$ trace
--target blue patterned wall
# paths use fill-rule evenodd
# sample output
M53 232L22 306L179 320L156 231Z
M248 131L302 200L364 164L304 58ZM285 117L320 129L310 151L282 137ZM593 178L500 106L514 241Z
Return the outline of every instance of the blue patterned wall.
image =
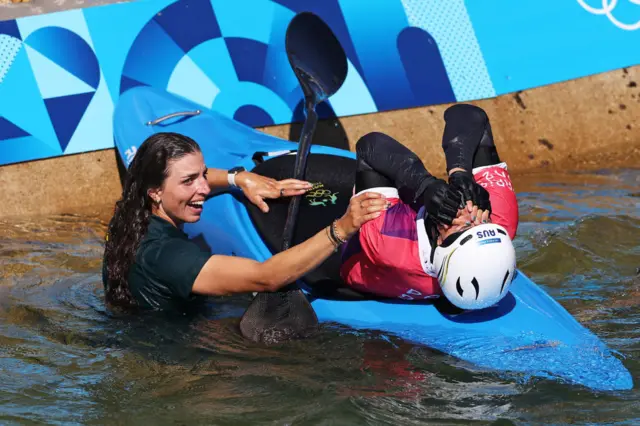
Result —
M640 0L543 0L523 2L508 0L313 0L146 0L22 18L0 22L0 165L113 147L112 112L120 94L131 87L147 85L166 89L255 127L299 121L301 94L284 52L284 35L288 23L297 12L311 11L321 16L335 32L348 55L349 69L346 83L329 101L334 115L341 116L484 98L640 63Z

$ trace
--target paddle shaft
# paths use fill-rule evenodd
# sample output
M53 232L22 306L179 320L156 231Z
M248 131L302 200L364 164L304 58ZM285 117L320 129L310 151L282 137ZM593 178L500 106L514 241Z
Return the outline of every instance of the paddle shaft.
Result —
M299 82L304 96L304 111L305 117L295 161L293 177L300 180L305 180L307 160L318 118L316 110L316 106L337 92L346 79L348 66L345 52L329 27L317 16L310 12L303 12L295 16L287 27L285 45L289 63ZM241 333L250 340L270 343L309 336L317 329L318 319L312 306L304 293L295 282L277 292L258 293L247 309L240 322ZM282 241L282 251L289 249L292 244L302 196L294 196L289 203Z
M300 139L294 167L294 179L304 180L305 175L307 158L309 153L318 118L315 109L315 104L309 102L305 107L305 111L306 119L303 126ZM283 233L282 251L287 250L291 245L297 220L299 207L301 200L301 196L293 196L290 201L286 220Z

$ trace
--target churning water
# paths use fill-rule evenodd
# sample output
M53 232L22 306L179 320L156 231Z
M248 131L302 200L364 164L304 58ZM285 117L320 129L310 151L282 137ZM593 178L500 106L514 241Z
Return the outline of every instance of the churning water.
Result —
M613 348L634 377L635 390L601 393L551 380L525 378L477 370L449 356L376 332L357 332L341 326L325 324L316 338L268 348L242 340L237 331L237 321L250 299L244 296L213 299L206 312L195 318L140 317L126 318L113 315L104 307L100 272L106 223L100 219L65 215L42 218L0 221L0 424L235 424L421 424L427 422L452 424L485 423L569 423L640 424L640 259L640 170L625 170L514 179L520 206L520 225L516 242L519 268L558 300L567 310Z

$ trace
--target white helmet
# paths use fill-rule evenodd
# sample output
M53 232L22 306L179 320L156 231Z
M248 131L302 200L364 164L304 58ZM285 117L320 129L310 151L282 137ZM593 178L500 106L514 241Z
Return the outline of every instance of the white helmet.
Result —
M501 226L489 223L476 226L448 237L441 245L435 248L433 263L438 273L438 280L444 294L451 303L462 309L480 309L493 305L502 299L508 292L511 282L515 275L516 257L512 242L506 230Z

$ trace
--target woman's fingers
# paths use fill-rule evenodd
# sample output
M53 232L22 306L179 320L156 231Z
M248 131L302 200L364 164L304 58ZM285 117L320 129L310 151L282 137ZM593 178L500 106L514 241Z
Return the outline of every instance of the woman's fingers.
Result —
M284 197L288 197L300 195L304 195L307 191L307 189L293 189L289 188L287 189L281 189L279 193L273 198L277 198L280 196Z
M264 200L267 199L275 199L286 196L286 197L303 195L313 187L311 183L295 179L287 179L280 181L250 172L242 172L241 179L236 180L241 188L242 188L244 195L261 209L265 213L269 211L268 206Z
M353 232L357 231L363 224L380 216L382 212L387 209L389 204L384 196L378 193L372 192L366 192L356 197L352 198L347 211L346 216L350 217L350 221L353 227Z
M458 210L456 218L455 217L451 223L451 226L467 226L472 223L471 216L472 218L472 214L467 210L466 205L465 207Z
M282 187L301 188L311 188L313 185L309 182L304 181L295 179L285 179L283 180L275 182Z
M471 217L471 221L474 223L478 223L479 219L479 215L482 213L479 210L477 205L473 205L473 206L470 213Z
M450 227L460 226L464 226L468 224L469 222L468 216L464 215L454 219Z
M477 225L481 224L488 223L490 222L489 218L490 212L491 211L487 210L478 209L475 222L473 222Z
M264 201L263 197L257 195L253 195L248 197L250 201L258 207L263 213L267 213L269 212L269 208L266 202Z
M373 212L388 208L389 202L385 199L381 198L379 199L372 199L366 200L360 203L361 208L362 208L369 212Z
M352 199L351 204L363 212L363 214L376 212L384 210L388 208L390 203L386 199L385 197L378 193L375 193L364 193L359 196Z
M466 203L467 210L469 213L473 213L473 211L474 207L477 208L477 206L474 206L472 200L468 200Z
M266 187L257 191L257 194L261 196L261 197L273 199L278 198L281 196L283 196L285 191L279 189L275 187Z
M490 221L490 211L488 210L484 210L482 214L482 223L489 223Z
M286 178L288 179L283 179L276 182L283 184L292 183L299 183L311 185L311 183L306 181L301 180L292 178Z
M479 209L474 213L473 217L473 221L474 225L478 225L482 223L482 216L483 210Z
M277 183L270 184L272 183L266 183L258 192L263 196L267 198L274 198L295 196L299 195L303 195L308 192L311 187L295 182L291 182L284 184L275 182Z
M382 213L382 211L376 211L378 212L370 213L362 217L362 221L361 225L380 216Z
M359 214L355 213L355 217L353 217L353 222L356 229L360 228L362 225L369 221L379 217L382 213L382 209L371 213L363 212Z
M311 189L311 187L306 185L295 183L291 183L287 184L279 184L275 186L275 188L280 189L286 189L303 190L307 191Z
M313 187L310 183L294 179L286 179L286 180L275 182L273 188L275 198L282 196L293 196L302 195L309 191Z
M352 201L356 201L363 202L370 199L385 199L385 198L382 194L375 192L364 192L356 197L352 198Z

